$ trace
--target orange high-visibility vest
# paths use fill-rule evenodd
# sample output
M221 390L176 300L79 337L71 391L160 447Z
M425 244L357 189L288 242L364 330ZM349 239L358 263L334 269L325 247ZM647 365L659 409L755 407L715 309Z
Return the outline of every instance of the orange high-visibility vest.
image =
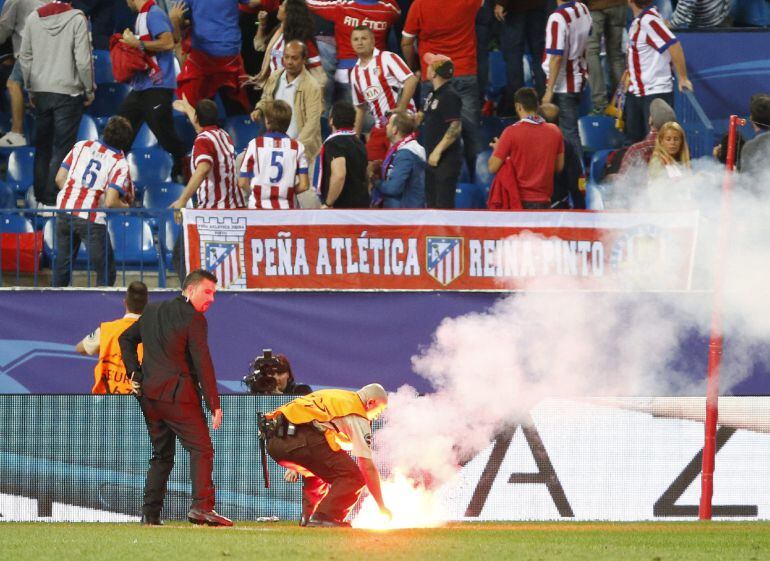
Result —
M353 391L334 389L327 389L318 391L297 398L265 416L271 420L281 412L289 422L296 424L305 424L314 421L327 423L337 418L353 414L367 419L365 406L357 393ZM347 435L331 429L325 429L325 436L330 448L335 451L351 449L351 443Z
M113 321L100 324L100 335L99 358L94 370L95 383L91 391L94 394L127 394L131 393L132 387L124 366L118 340L119 336L138 319L133 317L125 318L126 317ZM137 349L139 361L143 359L143 347L140 343Z

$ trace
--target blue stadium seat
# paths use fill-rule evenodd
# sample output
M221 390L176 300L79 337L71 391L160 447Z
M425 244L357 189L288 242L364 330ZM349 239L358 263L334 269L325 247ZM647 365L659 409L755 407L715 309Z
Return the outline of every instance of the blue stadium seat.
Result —
M93 118L89 114L84 114L81 119L78 131L77 138L78 141L89 140L98 140L99 136L99 132Z
M490 186L494 176L488 171L488 161L492 154L492 149L486 149L479 153L476 160L475 171L476 183L483 186Z
M226 121L225 128L232 138L237 154L245 150L249 142L261 134L263 128L261 124L255 123L246 115L229 117Z
M163 221L163 225L160 230L159 235L159 240L162 244L164 261L167 269L173 270L173 250L181 229L181 225L177 224L173 218L170 218Z
M158 141L156 137L145 121L141 126L134 139L132 146L132 150L137 149L149 148L158 146Z
M128 160L131 176L137 189L137 196L139 196L146 185L157 183L161 183L170 181L170 175L172 167L172 160L171 156L159 147L132 150L128 156Z
M108 220L108 230L117 266L126 265L158 265L158 253L155 246L151 229L148 221L139 216L128 215L111 217Z
M16 194L12 188L4 183L0 181L0 209L9 209L16 208Z
M185 115L175 111L174 114L174 123L176 131L179 137L186 146L192 146L197 135L193 126Z
M489 51L489 77L487 91L483 93L491 97L498 96L503 90L507 83L507 73L506 64L502 52L498 50Z
M184 186L173 182L166 182L157 184L149 184L145 186L142 203L144 208L155 210L162 210L167 209L172 203L178 199L184 189Z
M600 183L598 178L602 177L607 161L609 154L614 150L599 150L592 155L589 171L589 177L592 182L596 183Z
M115 82L113 75L110 54L108 50L93 50L93 56L96 85Z
M599 115L601 116L588 116L580 117L578 121L579 132L583 149L585 153L593 153L599 150L621 147L624 142L624 138L622 134L615 126L615 117Z
M173 182L165 182L167 183L152 184L146 185L144 191L142 201L142 206L150 210L161 211L168 211L158 216L154 216L147 218L154 232L158 230L158 224L164 220L173 218L173 212L167 209L174 201L178 199L184 189L184 186Z
M123 100L129 94L129 86L119 83L105 83L98 86L93 103L86 109L86 113L92 116L96 122L98 128L102 131L109 117L116 114Z
M458 183L456 187L455 202L455 209L475 209L484 208L486 201L484 197L484 187L473 183Z
M34 148L24 147L12 150L8 159L8 165L6 182L15 192L18 198L24 196L27 190L34 183L34 156L35 152Z
M491 141L496 137L499 137L505 127L504 123L500 118L493 116L482 116L480 124L480 132L481 142L483 143L483 147L486 148Z
M30 220L19 214L4 214L0 216L0 233L13 233L17 234L34 232L33 226Z
M749 26L765 27L770 26L770 4L764 0L736 0L730 4L733 6L731 13L733 19L736 24L741 24Z

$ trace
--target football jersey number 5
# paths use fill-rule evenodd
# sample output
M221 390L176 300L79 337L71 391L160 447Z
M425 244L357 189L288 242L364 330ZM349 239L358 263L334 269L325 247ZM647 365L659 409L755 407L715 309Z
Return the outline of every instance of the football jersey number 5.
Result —
M284 155L282 151L273 151L271 154L271 168L276 168L276 173L274 177L270 177L270 183L277 183L281 181L283 174L284 170L283 166L282 161Z
M82 184L86 186L89 190L93 188L99 172L101 168L101 162L97 160L91 159L87 165L81 180Z

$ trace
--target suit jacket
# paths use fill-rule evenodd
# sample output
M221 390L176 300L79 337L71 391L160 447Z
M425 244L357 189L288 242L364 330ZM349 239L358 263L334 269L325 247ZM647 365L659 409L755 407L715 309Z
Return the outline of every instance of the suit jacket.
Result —
M180 295L173 299L147 305L141 317L119 337L119 342L123 360L127 372L132 373L140 368L137 352L138 343L144 343L144 356L141 365L143 395L151 399L168 402L189 403L200 403L201 393L208 408L212 412L220 407L220 402L213 364L207 343L207 322L203 314L195 310L185 297Z

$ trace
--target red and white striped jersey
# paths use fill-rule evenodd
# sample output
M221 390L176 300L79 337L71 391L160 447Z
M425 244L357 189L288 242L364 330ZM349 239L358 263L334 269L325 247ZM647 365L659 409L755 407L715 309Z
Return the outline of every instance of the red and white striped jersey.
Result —
M638 96L666 93L673 91L673 77L671 69L671 58L668 48L679 41L667 27L662 17L655 8L648 8L640 13L632 22L629 31L629 44L627 54L627 65L630 76L629 92Z
M383 124L387 113L396 109L398 102L398 97L406 80L413 75L403 60L397 55L391 52L375 49L373 56L366 65L361 65L360 59L356 64L351 73L352 94L354 105L368 104L371 113L378 124ZM408 110L415 112L414 102L410 99Z
M249 179L251 191L248 208L265 209L294 209L295 188L299 174L308 174L308 166L303 145L298 141L282 133L268 133L249 142L240 170L240 177Z
M389 29L401 17L401 11L395 0L380 0L376 2L349 0L306 0L308 8L322 18L334 22L338 60L353 59L357 58L350 41L351 33L356 27L364 25L373 30L376 47L383 50L386 46Z
M68 171L64 186L59 192L57 198L57 209L96 209L104 206L104 196L107 188L113 188L123 197L132 195L133 189L128 164L123 152L98 141L89 140L77 142L60 166ZM76 212L72 215L101 224L105 224L105 213Z
M547 77L550 77L549 66L552 56L557 55L563 56L561 66L554 85L554 93L578 93L582 91L587 78L587 63L585 57L587 41L592 29L592 19L588 9L582 2L569 2L561 5L549 16L546 28L546 47L543 58L542 67Z
M229 134L221 128L214 126L204 127L196 137L193 147L191 162L192 173L201 162L205 161L210 164L211 168L197 190L198 209L233 209L246 207L245 196L239 187L235 159L235 149Z
M285 44L283 32L280 32L270 51L270 57L269 70L271 74L277 70L284 68L282 57L283 57ZM306 44L308 55L305 66L308 70L317 67L321 67L321 58L315 41L308 41Z

